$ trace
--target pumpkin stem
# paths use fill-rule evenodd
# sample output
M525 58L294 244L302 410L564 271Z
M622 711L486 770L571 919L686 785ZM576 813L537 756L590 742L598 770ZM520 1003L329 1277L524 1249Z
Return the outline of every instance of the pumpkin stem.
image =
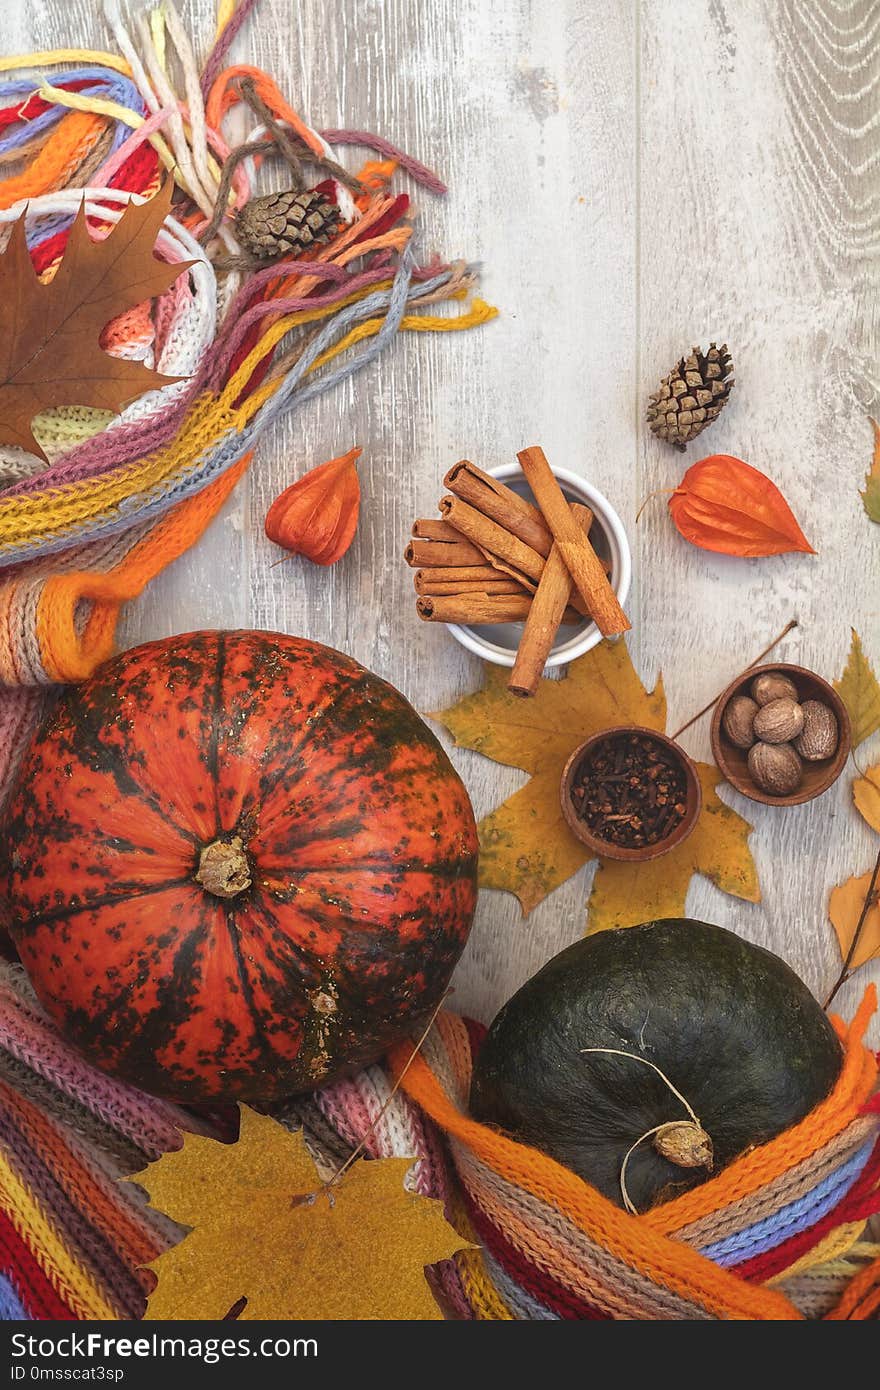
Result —
M706 1167L710 1172L712 1168L714 1152L711 1138L698 1122L689 1121L672 1122L658 1130L653 1137L653 1146L662 1157L679 1166L686 1168Z
M706 1167L709 1172L713 1166L714 1150L711 1136L705 1131L691 1105L660 1068L644 1056L620 1049L596 1047L581 1049L581 1053L602 1053L625 1057L650 1067L662 1080L687 1111L689 1119L665 1122L646 1131L628 1149L622 1161L619 1182L625 1209L634 1214L638 1212L629 1194L626 1182L626 1171L632 1153L648 1138L652 1138L654 1148L664 1159L684 1168Z
M195 877L206 891L222 899L232 899L251 886L252 881L250 864L241 837L235 836L229 841L216 840L201 850L198 870Z

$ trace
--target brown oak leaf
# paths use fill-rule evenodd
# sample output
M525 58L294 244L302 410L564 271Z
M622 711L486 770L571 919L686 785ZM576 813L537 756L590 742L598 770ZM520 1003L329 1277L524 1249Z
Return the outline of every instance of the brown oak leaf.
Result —
M560 783L564 765L573 749L591 735L616 724L632 724L664 730L667 708L661 680L650 694L643 688L624 641L601 644L570 666L566 680L543 680L534 698L524 702L506 691L507 672L488 666L484 688L433 717L449 728L457 744L531 774L531 780L480 823L480 885L512 892L519 900L525 916L593 856L567 828L560 805ZM751 826L716 796L719 775L713 767L697 763L703 790L703 807L696 829L680 847L651 864L635 865L600 859L588 908L588 932L633 925L656 917L682 915L691 876L701 872L725 892L753 902L760 899L756 870L747 844Z
M147 1190L151 1205L191 1231L149 1265L159 1280L148 1301L147 1320L218 1320L228 1316L248 1320L440 1320L442 1315L425 1278L425 1267L448 1258L469 1244L444 1219L442 1203L407 1190L403 1182L414 1158L358 1160L334 1183L323 1184L300 1131L292 1134L271 1118L240 1105L240 1135L232 1145L188 1133L180 1150L165 1154L129 1179Z
M84 202L74 218L64 256L51 280L44 284L36 275L26 244L24 215L14 223L7 249L0 259L0 443L15 445L46 459L30 427L34 416L47 408L59 406L90 406L115 412L146 391L180 378L163 376L140 362L110 355L100 347L99 337L109 321L132 307L165 291L193 262L166 263L153 256L154 242L171 205L172 182L169 178L154 198L142 204L130 203L112 232L102 241L93 241L87 229Z

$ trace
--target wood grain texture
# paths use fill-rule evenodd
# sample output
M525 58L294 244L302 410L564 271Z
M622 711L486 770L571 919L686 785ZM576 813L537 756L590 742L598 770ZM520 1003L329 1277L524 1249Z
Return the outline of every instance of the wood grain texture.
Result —
M415 618L410 573L399 558L414 516L432 516L443 473L460 456L490 467L539 441L550 459L588 476L619 509L634 544L631 650L648 683L663 668L674 729L740 670L793 615L801 622L778 655L833 677L842 669L853 624L880 665L877 565L880 531L865 519L857 491L872 445L865 411L877 411L880 266L880 12L872 0L512 0L496 6L473 0L261 0L234 53L267 68L313 124L372 127L436 167L452 186L445 201L419 193L421 246L484 261L484 293L503 310L500 320L470 335L401 340L364 374L280 425L265 439L251 475L202 543L167 572L128 613L120 636L125 644L197 626L247 625L299 633L339 646L394 682L423 710L441 708L480 682L480 669L448 636ZM818 993L832 982L840 958L825 911L831 886L872 863L874 837L852 810L847 777L822 800L783 812L722 794L751 820L765 901L744 906L695 879L687 908L784 955ZM635 527L636 505L650 489L674 486L686 464L714 451L735 453L768 472L782 489L820 554L745 563L694 551L678 538L658 501ZM548 957L580 935L591 871L588 867L523 922L513 898L486 892L456 983L455 1006L486 1018ZM362 444L363 520L347 559L328 573L293 560L279 568L261 527L268 504L302 469ZM715 338L731 345L738 384L720 421L682 457L650 437L642 423L648 393L684 349ZM106 40L92 0L31 0L3 6L8 50ZM521 776L465 752L453 754L481 814L522 783ZM204 52L213 24L214 0L191 0L182 9ZM708 719L683 737L689 752L708 757ZM866 976L839 997L848 1013ZM877 758L880 743L862 750L862 764Z

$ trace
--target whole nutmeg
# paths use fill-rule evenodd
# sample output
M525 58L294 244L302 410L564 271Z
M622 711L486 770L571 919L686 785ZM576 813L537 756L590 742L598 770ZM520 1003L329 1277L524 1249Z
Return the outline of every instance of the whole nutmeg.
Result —
M782 673L770 671L757 675L751 685L751 695L760 706L764 706L777 699L789 699L797 702L798 694L796 688L790 679Z
M755 701L748 696L738 695L728 701L722 716L722 726L729 740L738 748L748 749L757 739L753 729L753 722L759 708Z
M804 726L804 716L802 708L795 700L786 697L774 700L762 707L755 716L753 726L754 732L758 739L770 744L779 744L789 742L800 734Z
M839 736L837 720L835 714L827 705L815 700L807 700L801 706L804 718L803 728L794 745L799 755L808 761L819 761L832 757L837 748Z
M788 743L772 744L758 742L748 751L748 769L755 783L764 791L775 796L786 796L797 790L802 780L803 769L801 761L793 747Z

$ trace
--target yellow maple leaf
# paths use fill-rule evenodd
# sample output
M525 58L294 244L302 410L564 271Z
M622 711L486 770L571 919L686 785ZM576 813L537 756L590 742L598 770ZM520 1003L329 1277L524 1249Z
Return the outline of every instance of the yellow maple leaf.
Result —
M506 688L507 672L488 666L484 688L434 716L450 730L456 743L531 774L531 780L480 823L480 885L514 893L526 914L593 857L567 827L560 805L560 783L564 765L574 748L590 736L613 725L633 724L664 731L666 720L666 705L661 678L650 694L644 688L632 664L626 643L602 643L570 666L565 681L542 680L536 695L527 702L510 695ZM714 768L697 763L703 789L703 808L695 831L680 848L652 863L636 865L601 859L588 909L588 932L632 925L657 917L681 915L691 877L698 871L727 892L753 902L760 899L757 875L747 844L751 826L718 798L715 789L720 778Z
M301 1132L291 1133L272 1119L240 1105L240 1137L231 1145L188 1133L180 1150L165 1154L129 1180L147 1189L151 1206L191 1229L181 1242L149 1264L159 1281L148 1301L147 1320L221 1319L245 1297L241 1320L338 1319L377 1320L439 1320L442 1316L426 1281L424 1267L448 1258L467 1244L445 1220L441 1202L405 1190L404 1180L415 1159L358 1160L333 1185L323 1185Z
M845 960L861 917L873 874L873 869L858 877L852 877L832 890L829 903L829 916L839 941L842 956ZM848 968L853 971L880 954L880 908L875 895L864 920L857 946Z
M870 422L873 428L874 438L874 447L871 465L865 477L865 489L860 493L865 511L872 521L880 523L880 427L876 421L871 418Z
M880 685L868 660L864 654L859 636L853 628L849 657L842 677L833 684L849 713L852 730L852 747L855 748L880 729Z
M867 823L875 830L880 832L880 763L871 768L863 775L855 779L852 786L854 802L858 810Z

